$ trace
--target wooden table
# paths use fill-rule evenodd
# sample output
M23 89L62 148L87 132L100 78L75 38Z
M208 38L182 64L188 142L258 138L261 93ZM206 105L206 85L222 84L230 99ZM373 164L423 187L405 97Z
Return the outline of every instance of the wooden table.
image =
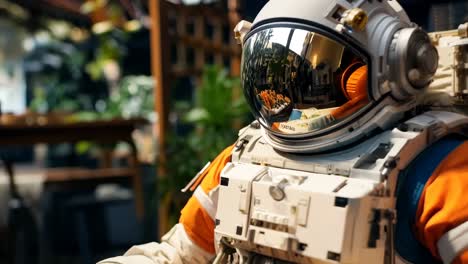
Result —
M23 124L19 123L9 124L4 124L0 123L0 146L20 146L39 144L75 143L79 141L90 141L103 144L109 144L119 142L127 142L131 148L132 161L129 168L123 169L126 175L132 176L132 182L135 198L136 208L138 217L142 219L144 215L144 201L142 187L142 180L139 171L139 167L137 155L137 149L132 137L132 132L138 127L149 123L144 119L114 119L110 120L94 121L86 122L82 121L78 122L55 122L43 124ZM95 171L95 175L106 175L110 173L118 171L118 169L106 168L102 168ZM90 174L90 170L78 170L73 174L77 180L83 175ZM10 176L11 188L15 188L13 175Z
M144 212L144 202L143 189L137 153L137 149L132 137L132 132L139 126L149 123L143 119L115 119L109 120L86 122L71 122L59 121L27 124L26 122L0 123L0 146L21 146L39 144L75 143L79 141L90 141L102 144L109 144L119 142L127 142L131 148L130 161L127 168L110 168L110 161L97 169L70 169L50 172L47 176L53 182L66 182L72 184L76 184L85 180L94 180L127 177L131 177L134 193L136 212L139 220L143 222ZM17 241L16 237L24 237L19 239L28 251L22 253L30 255L27 263L38 263L38 252L39 244L37 226L27 206L18 192L14 180L13 162L7 158L2 158L9 178L10 200L9 214L8 226L9 254L8 258L11 263L15 261Z

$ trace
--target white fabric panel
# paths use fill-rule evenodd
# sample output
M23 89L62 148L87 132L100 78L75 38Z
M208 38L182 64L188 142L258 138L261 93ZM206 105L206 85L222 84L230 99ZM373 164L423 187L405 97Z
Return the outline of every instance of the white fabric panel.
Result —
M460 254L465 250L468 249L468 222L465 222L444 234L439 240L437 244L439 254L442 259L444 263L449 264Z
M134 246L127 251L124 256L107 259L100 262L97 264L174 264L197 263L208 263L215 256L205 251L192 242L186 233L182 224L177 224L165 235L162 238L162 243L156 243L154 242L136 246Z
M99 264L154 264L154 263L151 258L145 257L147 256L136 255L134 256L129 256L125 257L121 256L122 257L117 257L105 260L98 263Z
M211 193L210 191L210 196L206 194L200 186L198 186L193 195L198 200L201 205L213 220L214 222L215 220L216 213L217 207L217 199L215 200L211 198L214 196L216 196L217 192L217 188L215 188Z

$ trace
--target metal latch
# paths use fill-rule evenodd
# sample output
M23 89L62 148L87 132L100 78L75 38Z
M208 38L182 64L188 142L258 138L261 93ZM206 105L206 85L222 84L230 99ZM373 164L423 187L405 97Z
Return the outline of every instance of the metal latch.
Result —
M252 135L248 135L238 140L234 148L234 149L236 152L242 150L249 141L251 140L253 136Z

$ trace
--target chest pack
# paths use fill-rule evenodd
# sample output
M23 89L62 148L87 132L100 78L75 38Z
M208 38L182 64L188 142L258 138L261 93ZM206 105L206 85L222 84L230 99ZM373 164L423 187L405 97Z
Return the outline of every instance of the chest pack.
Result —
M221 173L216 221L215 234L221 247L219 254L236 251L240 263L249 263L258 256L265 256L278 261L273 263L293 262L299 263L395 263L394 236L397 216L397 184L400 177L411 177L407 174L403 173L417 156L434 143L450 135L467 135L468 117L450 112L428 112L411 119L394 129L383 132L353 146L336 152L310 155L295 155L276 151L262 139L262 133L258 126L252 125L240 131L238 142L232 153L232 162L228 163Z

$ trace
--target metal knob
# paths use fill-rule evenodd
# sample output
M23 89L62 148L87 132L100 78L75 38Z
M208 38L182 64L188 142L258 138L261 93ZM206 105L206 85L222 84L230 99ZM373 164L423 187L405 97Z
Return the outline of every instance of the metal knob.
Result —
M284 189L289 183L287 179L283 179L278 183L269 187L269 191L270 195L274 200L279 201L283 200L286 196Z

